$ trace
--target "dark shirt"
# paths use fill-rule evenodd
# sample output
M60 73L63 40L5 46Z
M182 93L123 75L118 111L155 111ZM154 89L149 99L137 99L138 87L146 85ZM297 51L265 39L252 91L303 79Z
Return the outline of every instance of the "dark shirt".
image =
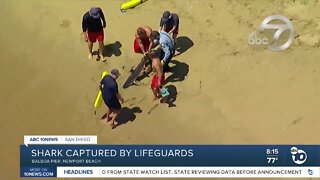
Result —
M102 23L106 23L104 15L101 9L99 7L99 10L100 18L94 18L90 16L89 12L85 13L83 17L82 24L82 28L83 32L86 32L87 30L91 32L99 32L103 30L103 28L101 20L104 22Z
M179 18L177 14L173 13L171 13L171 18L166 22L163 21L163 18L161 18L160 23L160 27L163 27L164 24L166 29L172 29L175 25L178 29L179 25Z
M103 88L102 95L104 100L107 101L118 101L117 95L118 93L118 85L115 79L109 75L107 75L101 80L100 84L104 85L103 86Z

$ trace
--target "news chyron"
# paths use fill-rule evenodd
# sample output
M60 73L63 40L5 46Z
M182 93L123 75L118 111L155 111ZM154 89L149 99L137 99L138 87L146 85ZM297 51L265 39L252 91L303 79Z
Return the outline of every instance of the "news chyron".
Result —
M103 145L97 144L97 136L89 135L91 136L25 136L25 144L20 146L20 177L27 177L77 178L220 178L224 177L229 178L295 178L299 177L304 178L313 178L320 177L320 145Z

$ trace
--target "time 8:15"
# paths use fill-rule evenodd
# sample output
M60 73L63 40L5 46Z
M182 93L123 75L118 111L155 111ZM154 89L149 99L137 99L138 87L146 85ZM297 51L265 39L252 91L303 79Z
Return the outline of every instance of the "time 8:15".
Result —
M269 155L278 155L279 154L279 150L277 149L266 149L266 154Z

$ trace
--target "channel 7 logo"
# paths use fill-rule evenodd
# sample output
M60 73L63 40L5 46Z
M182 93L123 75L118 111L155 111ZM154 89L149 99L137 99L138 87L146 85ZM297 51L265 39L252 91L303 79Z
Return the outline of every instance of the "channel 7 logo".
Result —
M272 51L282 51L286 49L290 46L294 39L294 28L291 22L287 17L280 15L271 15L264 19L260 26L259 30L253 32L249 35L248 42L251 45L267 45L267 48ZM266 30L275 30L275 32L271 40L266 37L258 37L259 34ZM278 44L280 37L285 31L289 31L289 36L285 43L280 45L281 44ZM276 20L279 21L283 22L280 24L271 24L269 23Z
M301 149L299 149L296 147L292 147L290 151L292 155L292 160L297 164L301 164L305 163L307 159L307 155L305 151Z

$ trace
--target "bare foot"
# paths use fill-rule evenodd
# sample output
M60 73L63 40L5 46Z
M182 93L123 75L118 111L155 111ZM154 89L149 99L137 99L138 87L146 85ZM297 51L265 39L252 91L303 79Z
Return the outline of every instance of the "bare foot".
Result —
M142 71L142 74L146 74L147 71L145 67Z
M104 62L107 60L106 57L102 56L104 55L99 55L99 58Z
M107 119L107 122L111 121L113 117L113 114L110 114Z
M89 61L90 60L93 60L93 56L91 52L88 56Z
M160 103L166 103L166 97L160 99Z
M113 129L117 127L118 125L119 124L114 122L109 125L113 128L111 129Z

